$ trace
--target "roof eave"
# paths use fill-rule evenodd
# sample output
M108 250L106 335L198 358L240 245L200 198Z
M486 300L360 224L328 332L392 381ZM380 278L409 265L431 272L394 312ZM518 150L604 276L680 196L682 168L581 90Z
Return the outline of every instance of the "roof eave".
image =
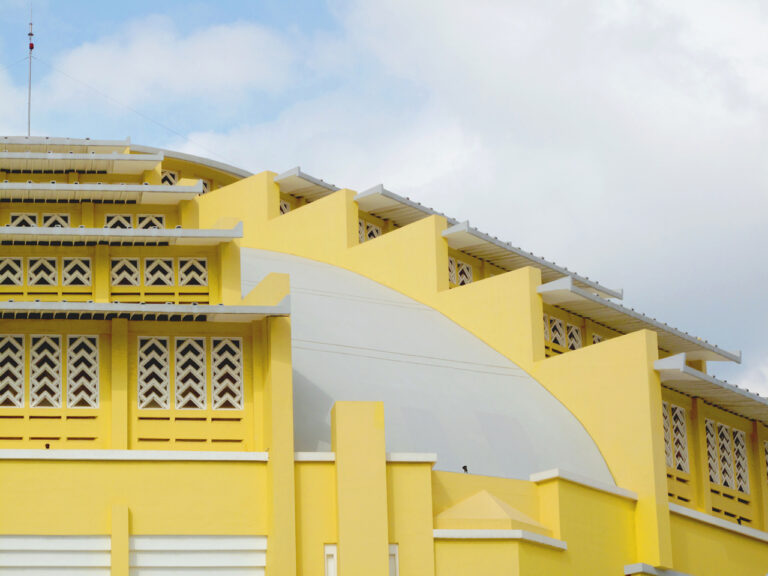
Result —
M686 351L689 358L703 360L741 362L741 352L731 352L660 322L643 314L606 299L574 285L574 278L566 277L540 286L537 290L548 304L558 306L568 310L568 303L582 301L589 301L643 323L647 329L666 334L681 339L698 349L694 351ZM606 323L604 324L610 328L622 333L623 331ZM670 352L681 352L678 350L670 350ZM599 322L597 318L590 318ZM572 312L579 314L578 310Z
M461 241L452 242L452 238L457 238L471 236L476 241L484 242L505 250L529 261L532 265L536 265L567 277L571 277L574 281L606 298L623 299L623 290L611 289L587 278L574 273L564 268L535 255L490 236L470 226L467 220L447 228L442 234L451 247L461 250Z

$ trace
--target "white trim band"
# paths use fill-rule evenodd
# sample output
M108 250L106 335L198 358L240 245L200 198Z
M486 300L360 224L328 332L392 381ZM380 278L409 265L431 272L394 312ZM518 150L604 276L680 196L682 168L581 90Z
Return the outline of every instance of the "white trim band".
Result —
M0 449L0 460L52 460L81 461L205 461L228 462L268 462L268 452L222 451L180 451L158 450L90 450Z
M396 463L429 463L433 464L437 462L437 453L417 453L395 452L387 452L386 457L387 462Z
M295 452L294 457L295 462L335 462L336 458L335 452Z
M669 512L682 516L726 530L745 536L764 542L768 543L768 533L757 529L739 525L728 521L705 513L690 509L674 503L669 503Z
M530 475L529 480L535 483L539 483L555 479L560 479L599 491L607 493L634 501L638 501L638 494L632 491L605 483L591 479L585 476L559 469L553 469L536 473Z
M637 564L626 565L624 568L624 572L625 576L641 575L652 576L691 576L689 575L678 571L659 568L654 567L648 564L642 563L635 563Z
M518 540L542 545L561 550L567 550L567 545L564 541L553 538L525 530L513 529L433 529L433 535L434 539L452 540L463 540L467 539L478 540Z

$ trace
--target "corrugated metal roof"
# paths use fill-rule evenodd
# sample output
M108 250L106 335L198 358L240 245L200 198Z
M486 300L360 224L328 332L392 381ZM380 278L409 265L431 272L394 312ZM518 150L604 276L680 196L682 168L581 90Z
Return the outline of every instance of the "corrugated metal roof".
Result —
M672 353L688 353L689 358L697 360L708 360L741 362L741 352L730 352L708 342L660 322L641 313L601 297L576 285L574 278L566 277L542 285L537 289L545 302L603 325L624 335L644 328L658 333L659 348Z
M193 246L214 245L243 237L243 225L241 221L234 228L225 230L211 229L135 229L89 228L19 227L6 226L0 227L0 245L86 246L101 245L133 246L172 245L182 245Z
M89 152L97 150L102 153L107 152L125 152L130 145L130 139L120 140L93 140L85 138L40 137L18 136L5 136L0 138L0 147L6 151L21 151L38 152L61 151L76 149L81 152Z
M447 229L442 233L451 248L463 251L471 256L487 261L505 270L513 270L528 266L538 267L542 272L542 282L549 282L564 277L571 277L577 286L589 290L594 291L605 297L621 299L624 291L607 288L594 281L573 272L552 262L492 237L469 226L468 222L462 222Z
M362 210L371 214L376 217L391 221L399 228L432 215L437 215L445 217L451 225L456 224L456 220L410 199L393 193L380 184L356 195L354 199Z
M114 203L169 204L176 204L183 200L189 200L203 193L202 180L193 186L175 185L108 184L50 183L20 182L0 182L0 202L45 202L74 203L81 202Z
M44 319L81 320L123 318L130 320L169 321L180 321L247 322L267 316L285 316L290 314L290 300L288 296L277 306L232 306L200 304L108 303L76 302L24 302L0 301L0 319Z
M711 404L749 419L756 420L768 425L768 399L755 394L690 367L686 363L687 358L685 353L656 360L654 367L659 374L662 384L672 389L692 397L698 397Z
M311 176L301 171L300 167L295 167L276 176L273 180L279 185L281 192L289 194L298 198L303 198L310 202L319 199L339 190L339 188L320 179Z
M88 153L32 152L6 152L0 151L0 171L14 171L47 173L53 170L85 172L104 172L112 174L133 174L137 175L149 170L153 170L164 158L163 154L127 154L114 152L107 154Z

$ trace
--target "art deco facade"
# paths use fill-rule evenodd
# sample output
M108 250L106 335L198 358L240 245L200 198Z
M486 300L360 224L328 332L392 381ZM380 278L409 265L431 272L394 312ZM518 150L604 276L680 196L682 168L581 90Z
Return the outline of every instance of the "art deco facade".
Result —
M0 574L260 574L293 576L616 575L764 576L768 571L768 401L707 375L707 362L741 360L739 356L620 305L622 294L380 187L359 193L327 184L298 170L254 175L217 162L119 141L0 137Z

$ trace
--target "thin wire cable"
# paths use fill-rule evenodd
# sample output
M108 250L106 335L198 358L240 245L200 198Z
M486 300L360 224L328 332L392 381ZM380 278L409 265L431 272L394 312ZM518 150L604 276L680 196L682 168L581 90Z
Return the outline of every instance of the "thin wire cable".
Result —
M149 122L179 137L227 163L233 165L234 163L197 142L193 141L187 136L170 127L165 125L134 108L114 98L90 84L75 77L59 69L34 55L33 58L58 73L73 81L81 84L104 98L112 103L122 107Z
M9 69L23 62L27 62L28 56L24 56L24 57L17 61L6 65L0 66L0 71L8 70Z

